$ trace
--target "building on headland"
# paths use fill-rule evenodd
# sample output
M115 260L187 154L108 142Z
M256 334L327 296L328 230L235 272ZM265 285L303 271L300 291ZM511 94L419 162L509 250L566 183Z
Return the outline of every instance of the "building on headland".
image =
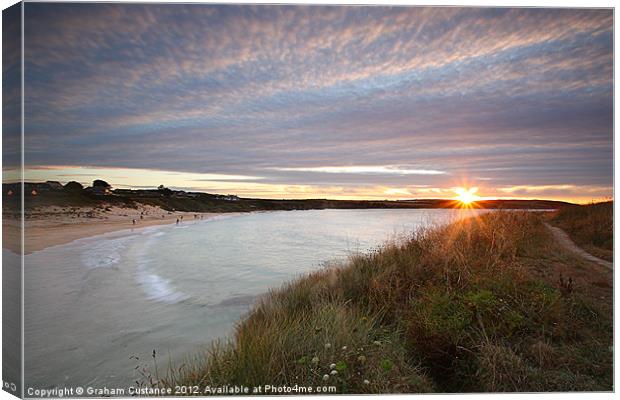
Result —
M24 190L26 193L34 191L38 192L42 192L56 190L62 190L62 186L58 182L48 181L49 182L31 183L25 182L24 185ZM57 183L60 185L60 189L57 189L57 186L53 183Z
M49 187L50 190L63 190L64 187L60 182L56 181L51 181L49 180L44 183Z
M240 198L236 195L232 195L228 194L230 195L216 195L216 198L220 200L231 201L238 201L239 199Z
M166 195L162 191L153 189L142 189L138 190L126 189L114 189L114 194L121 196L127 196L145 198L156 198L163 197Z
M187 192L186 192L182 190L174 190L171 196L175 198L187 198Z
M93 187L88 187L84 189L87 193L98 196L104 196L113 195L111 188L103 186L91 186Z

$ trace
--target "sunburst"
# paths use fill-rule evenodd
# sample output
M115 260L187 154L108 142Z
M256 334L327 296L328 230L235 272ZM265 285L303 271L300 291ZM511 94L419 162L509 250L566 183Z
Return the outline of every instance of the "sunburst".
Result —
M465 187L458 187L454 189L454 190L457 195L455 199L465 206L470 206L481 198L475 194L478 190L478 187L463 188Z

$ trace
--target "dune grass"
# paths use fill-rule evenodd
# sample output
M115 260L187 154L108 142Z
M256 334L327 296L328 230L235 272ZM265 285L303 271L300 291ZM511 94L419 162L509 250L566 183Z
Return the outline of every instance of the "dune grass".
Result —
M550 222L566 231L573 241L592 254L608 261L613 261L613 200L608 202L596 203L585 205L573 205L562 207L555 212Z
M392 244L369 254L355 256L345 265L315 272L267 294L238 325L232 341L213 344L207 354L201 354L179 367L173 367L155 385L169 386L180 385L212 386L227 385L335 385L338 393L469 392L612 390L612 327L611 296L604 302L590 293L586 284L561 279L553 273L560 264L565 272L572 268L596 268L573 259L556 246L542 223L542 216L523 212L495 212L440 228L419 231L406 243Z

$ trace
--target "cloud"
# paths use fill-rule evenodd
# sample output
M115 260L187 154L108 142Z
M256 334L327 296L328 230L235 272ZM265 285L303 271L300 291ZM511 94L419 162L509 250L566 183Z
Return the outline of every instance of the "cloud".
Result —
M570 185L549 185L529 186L523 185L519 186L507 187L503 187L498 189L499 191L507 193L533 193L542 192L550 190L572 190L576 189L576 185Z
M412 193L408 190L404 188L390 188L383 191L384 194L390 196L396 195L397 196L412 196Z
M84 165L262 177L263 181L286 186L316 184L349 190L362 184L400 188L410 185L453 186L457 176L479 176L501 187L529 185L592 184L609 186L612 180L613 104L613 11L608 9L524 9L397 7L355 7L114 4L26 4L26 162L30 165ZM377 171L354 169L368 166L383 166Z
M396 166L324 166L320 167L289 167L273 168L274 170L281 171L315 172L320 173L347 174L356 174L383 175L387 174L402 175L441 175L446 173L445 171L422 169L413 169Z

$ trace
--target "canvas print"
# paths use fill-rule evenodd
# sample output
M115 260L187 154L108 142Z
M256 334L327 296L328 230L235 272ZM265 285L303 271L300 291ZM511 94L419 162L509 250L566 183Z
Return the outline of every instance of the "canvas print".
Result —
M3 253L3 391L25 398L215 395L318 395L420 393L613 392L613 8L438 7L371 5L292 5L22 2L3 10Z

